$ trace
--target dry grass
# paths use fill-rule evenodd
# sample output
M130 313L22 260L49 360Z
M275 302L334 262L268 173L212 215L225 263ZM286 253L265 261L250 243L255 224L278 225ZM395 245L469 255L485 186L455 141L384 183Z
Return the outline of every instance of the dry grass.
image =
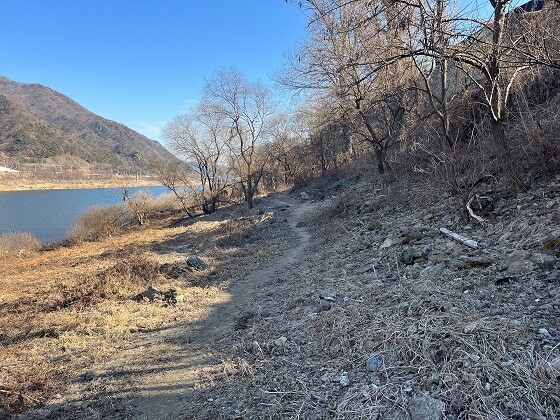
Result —
M163 220L142 229L124 231L96 242L77 242L72 246L36 253L23 258L13 257L0 260L0 418L3 411L18 413L43 404L93 364L106 361L130 342L138 330L149 331L185 319L192 321L209 315L211 302L219 303L228 298L222 289L233 272L247 270L235 260L239 250L218 246L217 242L224 240L230 235L237 238L242 222L222 220L216 215L217 220L197 219L182 226L168 227L174 220ZM182 302L171 306L169 302L149 303L135 299L151 285L157 285L165 290L171 287L184 295ZM217 276L212 268L203 272L193 272L185 268L186 257L192 252L203 256L214 265L219 261L225 274ZM168 209L170 199L159 199L153 209ZM249 259L264 258L260 253L249 253ZM216 286L203 279L211 274ZM104 218L94 214L94 222Z
M25 232L17 232L13 233L9 233L0 235L0 257L4 258L12 256L18 256L20 257L27 256L38 251L41 247L40 243L32 234Z

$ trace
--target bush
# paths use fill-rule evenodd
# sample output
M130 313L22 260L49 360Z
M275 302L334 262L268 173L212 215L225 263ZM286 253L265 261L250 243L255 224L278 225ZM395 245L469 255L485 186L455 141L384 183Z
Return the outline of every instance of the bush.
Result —
M83 214L78 220L75 226L69 230L67 237L71 242L86 241L93 241L112 236L121 230L124 225L126 210L122 205L114 205L112 206L94 206Z
M0 235L0 257L4 257L16 255L20 256L27 255L37 251L41 248L41 244L32 234L25 232L14 232Z

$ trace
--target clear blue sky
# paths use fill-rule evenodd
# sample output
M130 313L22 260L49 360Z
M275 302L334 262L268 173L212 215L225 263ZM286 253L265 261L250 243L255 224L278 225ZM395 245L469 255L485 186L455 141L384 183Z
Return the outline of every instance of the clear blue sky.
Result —
M266 81L271 73L282 66L285 53L305 37L306 19L293 3L287 4L282 0L0 0L0 74L18 82L44 84L70 97L96 114L120 122L153 139L159 140L159 129L176 115L184 111L199 99L204 79L220 68L233 66L246 74L249 79Z

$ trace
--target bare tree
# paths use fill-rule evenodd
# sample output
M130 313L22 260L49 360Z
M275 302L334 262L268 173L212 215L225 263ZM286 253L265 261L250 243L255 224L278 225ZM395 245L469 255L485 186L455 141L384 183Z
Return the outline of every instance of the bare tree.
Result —
M243 75L237 71L232 69L218 71L207 82L205 88L205 99L209 112L214 113L219 120L222 127L228 130L227 145L229 149L232 168L235 172L245 200L249 208L253 208L253 200L269 158L259 146L267 141L269 134L273 112L271 96L267 88L259 83L249 83Z
M190 163L198 177L198 183L189 182L184 185L189 189L205 213L210 213L215 211L219 202L220 198L231 185L230 172L228 165L229 152L227 147L228 133L224 127L219 115L214 112L213 105L203 100L197 107L187 114L178 116L164 127L163 132L164 136L170 143L172 149ZM172 190L177 194L177 189L174 182L168 182L169 185L173 186Z
M333 0L307 0L305 4L310 14L311 39L290 59L289 68L279 78L280 82L295 89L313 90L321 92L339 107L339 114L350 122L352 131L372 146L376 156L378 174L384 174L388 168L388 150L397 143L402 132L405 107L404 98L403 79L410 77L409 62L396 60L404 32L398 19L393 19L391 9L387 7L373 9L366 6L372 2Z

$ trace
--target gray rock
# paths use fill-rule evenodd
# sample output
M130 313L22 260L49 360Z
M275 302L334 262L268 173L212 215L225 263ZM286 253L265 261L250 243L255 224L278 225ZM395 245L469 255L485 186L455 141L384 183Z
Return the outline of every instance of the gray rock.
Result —
M560 271L553 271L549 273L548 273L545 279L546 281L551 282L560 282Z
M282 347L286 345L287 341L287 337L283 336L280 337L274 341L274 344L279 347Z
M360 275L370 272L374 270L374 268L373 264L369 264L355 270L355 274Z
M401 244L404 240L404 238L400 237L389 236L384 241L380 246L379 249L383 249L391 247L395 245Z
M536 264L542 269L549 270L553 268L556 262L556 257L552 255L545 253L535 253L531 255L530 260L532 261Z
M347 387L351 384L349 376L346 374L344 374L340 376L339 381L340 385L344 387Z
M515 250L507 256L504 262L508 266L513 263L516 262L529 259L531 255L529 252L522 250Z
M144 294L145 297L149 299L149 301L154 301L160 299L162 299L164 294L161 290L151 285L148 288Z
M429 266L423 269L420 274L420 277L428 278L432 278L441 276L441 275L445 269L445 264L442 262L434 266Z
M187 260L187 265L193 269L198 271L202 271L208 268L210 266L209 265L206 261L201 258L197 256L189 256Z
M509 274L527 274L535 270L539 266L532 261L528 259L524 260L521 260L513 262L508 265L507 272Z
M310 195L305 192L300 192L300 198L303 200L309 200L311 198Z
M381 356L379 355L374 355L369 357L368 358L366 364L368 371L372 372L376 372L379 368L381 365L383 360Z
M428 256L432 250L431 246L427 245L422 246L405 246L402 251L400 257L401 261L405 264L413 264L416 259L423 258Z
M420 296L429 295L431 291L427 284L423 282L419 282L414 284L411 289L414 294L418 296Z
M410 420L443 420L443 412L445 408L445 403L440 400L435 399L428 396L420 396L412 399L409 404L408 408L410 415Z
M380 222L376 221L371 221L368 225L367 227L368 231L376 231L381 229L382 228L382 224Z
M282 210L284 210L290 207L290 205L289 204L285 202L280 201L276 203L275 208Z
M489 258L474 256L476 257L464 256L458 256L460 257L450 259L446 261L446 264L449 268L461 270L468 269L476 268L477 267L486 268L492 265L494 263Z

